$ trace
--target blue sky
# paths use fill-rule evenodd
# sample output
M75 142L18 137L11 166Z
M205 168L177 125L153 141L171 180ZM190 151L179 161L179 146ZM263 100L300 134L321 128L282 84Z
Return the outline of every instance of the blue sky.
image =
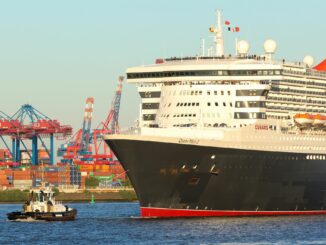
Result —
M30 103L53 119L58 119L63 123L72 125L75 129L81 126L85 98L92 95L95 99L94 125L106 118L115 89L117 77L125 72L127 67L151 63L158 57L192 55L200 53L200 39L205 38L208 46L209 37L208 28L215 20L215 9L222 9L224 18L239 26L241 30L238 34L225 33L226 53L234 53L234 37L250 41L250 53L261 54L264 40L274 38L278 44L276 58L301 61L306 54L312 55L317 62L326 58L326 49L325 18L326 1L320 0L286 0L263 1L259 0L112 0L57 0L53 1L35 0L0 1L0 79L1 89L0 110L12 115L23 103ZM120 116L121 127L131 126L138 115L139 98L134 85L124 84Z

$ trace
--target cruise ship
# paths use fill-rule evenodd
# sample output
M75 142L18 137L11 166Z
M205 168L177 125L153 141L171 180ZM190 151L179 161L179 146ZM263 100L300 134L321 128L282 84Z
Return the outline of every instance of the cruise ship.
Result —
M217 11L217 26L209 28L215 38L214 53L198 55L191 57L175 57L155 60L155 64L128 68L126 72L129 83L136 85L141 98L139 126L125 134L107 135L105 139L125 169L139 199L141 217L244 216L307 215L326 214L326 60L315 67L312 56L305 56L301 62L291 62L285 59L279 60L273 59L278 45L274 40L268 39L263 43L264 51L262 55L250 55L250 44L244 40L237 41L237 54L233 56L224 54L223 25L221 19L221 12Z

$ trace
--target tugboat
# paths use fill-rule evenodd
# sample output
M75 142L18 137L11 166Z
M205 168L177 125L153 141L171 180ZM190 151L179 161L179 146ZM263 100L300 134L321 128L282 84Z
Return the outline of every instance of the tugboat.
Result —
M30 196L30 200L26 201L23 207L23 211L13 212L7 214L8 220L15 221L24 221L29 220L34 221L32 220L41 221L69 221L74 220L77 214L77 209L70 208L66 205L63 205L61 202L55 201L54 192L49 188L43 190L41 189L36 191L32 191Z

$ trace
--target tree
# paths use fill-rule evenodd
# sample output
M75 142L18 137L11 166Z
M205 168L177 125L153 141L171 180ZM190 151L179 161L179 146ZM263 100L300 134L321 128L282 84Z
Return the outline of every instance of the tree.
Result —
M95 188L93 187L98 187L99 183L99 180L97 178L90 176L90 177L86 179L85 184L86 187L90 187Z

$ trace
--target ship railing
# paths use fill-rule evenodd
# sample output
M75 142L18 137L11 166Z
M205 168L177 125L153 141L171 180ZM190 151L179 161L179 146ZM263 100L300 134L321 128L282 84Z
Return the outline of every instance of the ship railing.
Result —
M140 135L141 131L142 130L138 127L131 127L127 129L120 130L119 134L126 135Z
M320 72L312 70L308 70L305 72L296 71L290 70L282 70L283 74L296 75L305 76L309 76L321 78L326 78L326 72Z

